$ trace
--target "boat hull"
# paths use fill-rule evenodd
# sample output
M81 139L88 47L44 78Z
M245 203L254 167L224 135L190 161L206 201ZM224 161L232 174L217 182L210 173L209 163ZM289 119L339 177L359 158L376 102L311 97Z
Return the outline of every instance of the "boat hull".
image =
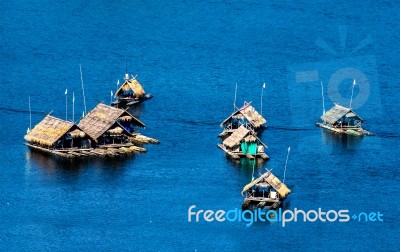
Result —
M146 94L146 95L138 99L128 98L130 99L125 98L119 99L111 104L113 107L122 108L128 108L136 105L146 101L152 98L153 98L152 94Z

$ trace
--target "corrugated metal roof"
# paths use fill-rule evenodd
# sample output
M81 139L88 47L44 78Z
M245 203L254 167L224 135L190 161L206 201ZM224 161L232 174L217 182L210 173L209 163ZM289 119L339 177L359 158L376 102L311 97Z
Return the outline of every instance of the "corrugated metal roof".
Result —
M362 119L349 108L344 107L337 104L335 104L335 106L328 111L323 115L322 114L321 119L325 122L330 123L328 124L333 124L341 118L347 114L350 113L354 114L354 117L356 117L361 120Z

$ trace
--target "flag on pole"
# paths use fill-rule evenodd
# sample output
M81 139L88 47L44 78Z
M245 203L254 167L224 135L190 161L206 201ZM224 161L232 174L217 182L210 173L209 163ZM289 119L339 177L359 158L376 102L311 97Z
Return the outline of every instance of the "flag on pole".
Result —
M66 88L65 93L66 96L68 92L68 91Z
M287 156L284 169L283 181L282 181L284 184L286 173L286 169L288 161L289 155L291 149L289 145L288 150Z
M354 91L354 88L356 84L356 80L354 78L353 80L352 91L351 95L350 104L350 108L352 108L352 103Z
M110 95L111 93L110 100L110 106L112 103L113 93L112 89L111 91Z
M265 90L266 86L266 83L263 83L263 87Z
M74 91L73 93L72 100L73 104L75 101Z

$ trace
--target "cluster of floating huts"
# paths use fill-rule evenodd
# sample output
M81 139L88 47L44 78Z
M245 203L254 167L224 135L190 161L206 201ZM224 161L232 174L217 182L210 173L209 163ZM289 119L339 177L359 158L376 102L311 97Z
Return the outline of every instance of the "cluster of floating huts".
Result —
M221 141L218 145L227 155L235 160L246 158L247 159L255 159L259 158L265 160L270 158L265 152L267 145L260 140L259 135L266 127L266 119L251 106L251 102L244 102L243 106L237 109L219 125L224 129L219 135ZM256 179L252 178L252 181L243 188L242 195L245 196L242 206L243 209L265 208L272 209L277 209L292 191L270 171L272 170L268 170ZM373 134L362 127L363 120L355 113L353 109L336 104L332 108L322 114L321 118L322 122L317 122L316 126L326 129L337 134L344 134L356 136L371 135ZM290 146L288 150L288 156L290 151Z
M68 158L99 156L113 157L127 155L136 152L147 152L143 145L150 143L159 143L158 140L143 135L139 132L139 128L144 128L145 124L128 112L128 110L99 103L95 108L84 116L77 124L73 122L61 119L48 114L33 129L29 130L25 136L26 145L33 149L63 157ZM116 95L117 101L112 105L121 104L128 99L125 95L129 94L129 101L123 105L128 107L134 104L144 101L145 94L143 89L139 83L134 77L130 78L126 75L124 84L117 90Z
M223 121L220 125L223 130L218 136L222 141L216 145L230 157L235 160L244 159L249 159L253 160L257 159L266 160L270 158L265 151L268 147L259 137L261 133L266 127L267 120L252 106L250 102L245 101L243 106L235 109L235 111ZM244 209L263 208L274 209L280 206L282 202L290 192L287 186L283 183L269 170L258 178L253 180L243 188L242 193L245 197L242 207Z
M224 129L219 135L221 142L217 145L221 149L229 156L234 159L248 158L251 159L260 158L265 160L269 158L265 151L268 148L266 144L262 142L258 136L259 133L265 128L266 120L262 115L257 112L253 106L251 106L251 102L244 102L244 105L240 108L237 109L219 125Z
M138 130L146 125L127 111L130 107L152 98L151 94L146 93L136 77L126 74L124 82L115 92L115 101L111 102L111 106L100 103L91 111L82 118L78 124L48 115L25 135L26 145L31 148L67 158L95 156L105 156L112 157L126 155L136 152L145 152L144 144L151 143L159 143L158 140L142 135ZM260 134L266 127L267 120L249 103L245 101L243 106L239 108L235 107L234 112L225 119L219 126L224 130L217 136L221 139L217 146L229 156L235 160L246 159L256 160L254 159L268 160L269 156L265 152L268 147L260 138ZM255 179L253 177L251 182L244 186L242 193L245 197L242 205L242 209L264 208L277 209L291 192L289 188L269 170ZM338 134L344 134L358 136L373 135L362 127L363 120L350 108L336 104L321 116L321 121L315 125Z

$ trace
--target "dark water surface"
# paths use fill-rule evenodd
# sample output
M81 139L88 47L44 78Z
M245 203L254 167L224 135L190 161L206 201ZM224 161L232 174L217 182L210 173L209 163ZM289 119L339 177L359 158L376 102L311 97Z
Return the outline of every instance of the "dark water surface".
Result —
M399 250L399 230L397 218L399 211L399 93L399 3L391 1L378 3L374 1L308 1L304 3L255 1L126 1L82 2L72 1L1 1L0 6L0 32L1 36L0 149L1 172L0 179L0 250L185 250L189 251L228 250ZM82 63L88 108L92 108L100 101L109 102L111 92L125 72L125 59L131 72L155 97L136 109L135 113L147 126L143 134L159 139L162 144L148 146L148 152L123 160L62 161L28 150L23 144L23 137L29 124L28 96L32 98L33 124L38 123L48 111L61 118L65 117L65 88L69 89L69 112L72 90L76 93L76 114L81 115L83 108L79 68ZM285 181L292 190L287 208L335 210L348 209L350 213L379 212L385 215L382 222L359 222L352 220L347 223L293 222L283 228L280 223L255 223L248 228L243 222L209 222L188 223L187 212L189 206L196 205L197 209L228 210L241 207L241 188L252 179L252 163L232 163L216 146L220 122L231 113L236 81L238 85L238 105L249 99L258 110L262 83L266 83L263 112L267 119L269 128L263 134L271 160L257 170L256 174L270 167L278 177L282 177L287 147L292 149ZM320 81L325 83L326 108L337 102L347 105L350 97L352 78L360 80L354 91L354 108L365 121L365 127L377 135L370 137L359 138L334 136L314 126L322 111Z

